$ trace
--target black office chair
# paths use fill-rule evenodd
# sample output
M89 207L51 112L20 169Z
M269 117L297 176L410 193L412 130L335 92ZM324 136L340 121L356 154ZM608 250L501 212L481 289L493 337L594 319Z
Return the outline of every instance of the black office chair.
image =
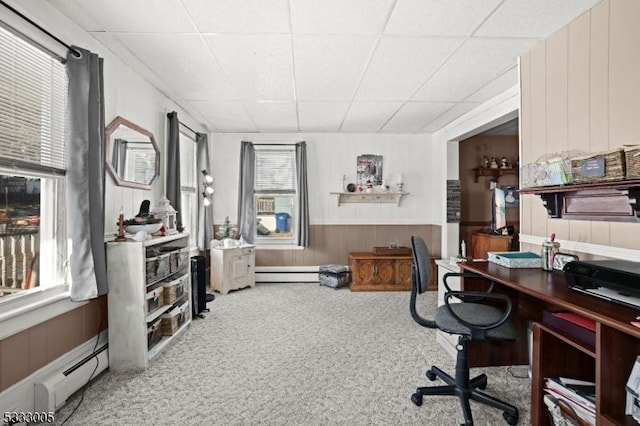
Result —
M517 339L517 331L507 320L511 312L511 302L506 295L491 293L494 284L492 282L487 292L467 291L451 291L446 279L453 276L475 278L483 278L477 275L469 273L449 273L444 276L443 283L446 287L445 304L438 307L433 320L428 320L420 316L416 308L417 294L426 291L431 272L429 252L423 238L412 235L411 240L413 255L413 273L410 309L413 319L421 326L439 329L447 333L460 335L457 347L457 357L455 378L433 365L426 373L428 380L439 378L445 382L444 386L419 387L410 399L419 407L425 395L447 395L458 396L461 402L465 425L474 425L470 405L470 399L505 411L502 415L509 425L515 425L518 421L518 408L477 390L486 388L487 376L483 373L471 380L468 355L468 345L471 340L495 339L513 341ZM478 303L489 299L494 306ZM453 298L457 299L463 303L451 302ZM503 310L499 310L496 306L504 306Z

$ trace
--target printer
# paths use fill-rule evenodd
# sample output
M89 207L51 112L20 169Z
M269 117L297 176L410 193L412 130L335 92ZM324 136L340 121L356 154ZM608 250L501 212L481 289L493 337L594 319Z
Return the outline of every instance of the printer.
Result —
M572 289L634 308L640 309L640 262L621 260L592 260L588 261L571 261L564 266L563 270L568 286Z

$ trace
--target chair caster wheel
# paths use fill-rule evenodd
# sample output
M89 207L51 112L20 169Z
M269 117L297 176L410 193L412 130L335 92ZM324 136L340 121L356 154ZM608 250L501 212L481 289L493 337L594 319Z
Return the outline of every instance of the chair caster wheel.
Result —
M435 373L434 374L430 368L426 373L426 377L431 381L437 380L436 379L437 377Z
M421 395L417 393L414 393L411 397L411 401L417 406L421 406L423 401L423 399Z
M512 415L507 412L504 412L503 415L504 419L506 420L509 425L517 425L518 421L518 415Z

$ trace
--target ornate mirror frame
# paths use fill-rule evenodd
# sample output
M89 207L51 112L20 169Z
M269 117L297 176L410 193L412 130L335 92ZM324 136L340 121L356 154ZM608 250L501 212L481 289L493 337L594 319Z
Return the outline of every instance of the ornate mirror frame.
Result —
M160 152L153 133L122 117L118 116L106 127L105 134L106 149L105 156L105 163L110 174L119 186L141 189L150 189L160 173ZM137 161L148 162L148 169L145 174L146 179L127 178L125 165L131 160L130 155L134 155L133 160Z

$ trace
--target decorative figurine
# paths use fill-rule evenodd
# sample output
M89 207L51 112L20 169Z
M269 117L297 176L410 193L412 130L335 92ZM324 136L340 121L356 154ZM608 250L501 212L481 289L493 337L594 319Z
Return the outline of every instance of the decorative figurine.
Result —
M500 168L509 168L509 166L510 166L506 157L502 157L501 160Z
M496 158L492 156L491 159L490 168L498 168L498 165L496 161Z
M489 160L487 156L485 155L483 158L482 167L487 168L489 168Z
M119 215L118 224L118 234L116 238L115 239L116 242L123 242L128 240L125 236L124 216L122 210Z

